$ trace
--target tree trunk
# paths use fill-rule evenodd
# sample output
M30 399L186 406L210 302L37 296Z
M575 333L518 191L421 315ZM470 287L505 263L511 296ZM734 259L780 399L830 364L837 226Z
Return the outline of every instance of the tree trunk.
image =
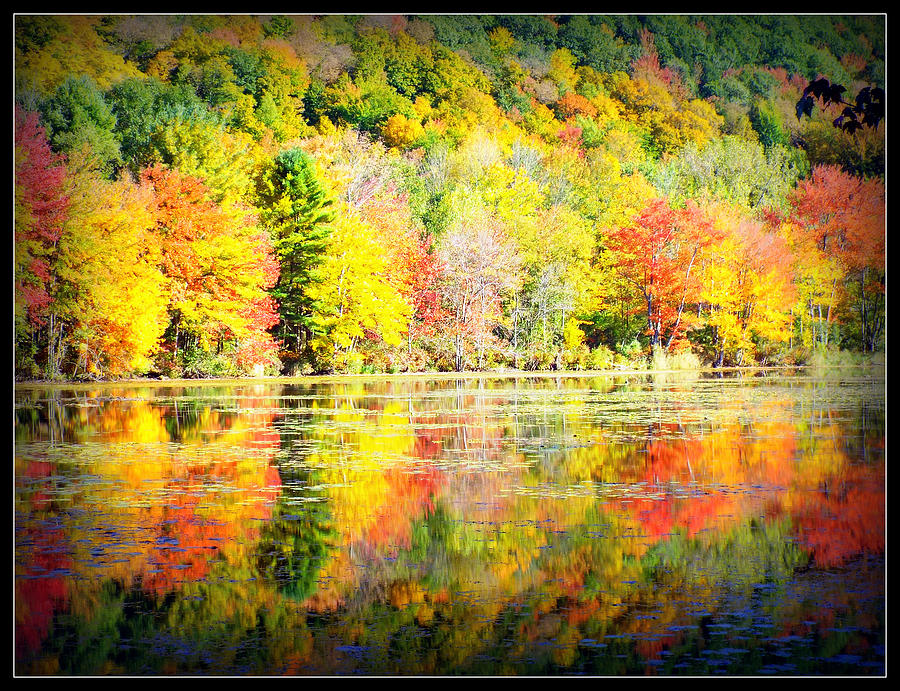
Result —
M49 320L48 330L49 334L48 341L48 373L51 378L57 378L60 374L61 363L63 356L63 352L62 337L63 325L57 316L51 312Z
M652 293L646 296L647 308L647 315L648 329L650 332L650 343L651 349L658 341L658 332L654 327L652 315Z
M685 286L679 306L675 323L672 328L672 331L666 344L666 348L670 347L679 326L687 294L687 289L690 273L697 254L697 249L695 248L686 271L685 280Z
M485 292L482 290L481 297L480 321L481 321L479 332L479 342L478 346L479 350L478 363L478 369L480 372L483 368L484 352L484 334L486 326L485 311Z

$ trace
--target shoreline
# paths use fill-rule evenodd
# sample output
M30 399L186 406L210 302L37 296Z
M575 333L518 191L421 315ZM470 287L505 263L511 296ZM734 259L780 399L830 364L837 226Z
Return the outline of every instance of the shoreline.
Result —
M695 369L651 369L532 371L514 370L446 372L416 372L369 374L342 374L286 376L239 377L180 379L135 378L116 380L80 381L68 380L60 381L40 380L14 381L15 390L34 390L60 388L85 389L100 387L161 387L271 384L276 383L293 384L306 382L311 383L333 383L363 381L424 380L444 381L453 380L493 379L565 378L650 375L659 374L698 374L806 370L810 369L810 365L778 365L780 366L710 367ZM858 369L859 366L833 366L826 369Z

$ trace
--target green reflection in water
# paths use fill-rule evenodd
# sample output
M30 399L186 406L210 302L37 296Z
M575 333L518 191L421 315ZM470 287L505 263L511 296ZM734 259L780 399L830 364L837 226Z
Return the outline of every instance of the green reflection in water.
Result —
M21 674L808 674L881 674L884 661L884 380L867 376L819 379L793 375L731 378L466 378L141 387L19 390L16 401L16 671Z

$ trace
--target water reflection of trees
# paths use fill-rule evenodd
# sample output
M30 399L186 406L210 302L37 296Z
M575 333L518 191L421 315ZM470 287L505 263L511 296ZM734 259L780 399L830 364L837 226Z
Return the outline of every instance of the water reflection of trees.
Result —
M237 416L194 404L193 414L181 417L177 443L166 425L173 408L167 403L110 391L101 397L53 397L26 411L30 441L17 443L17 616L22 613L16 629L25 637L37 631L39 639L52 635L43 645L45 651L57 650L57 656L45 654L33 662L32 670L51 664L68 673L96 673L89 663L96 655L73 655L71 641L86 638L106 649L106 635L118 640L124 616L124 597L110 598L104 589L143 593L163 615L160 621L183 621L184 598L214 604L209 615L223 615L240 603L251 608L259 607L259 599L235 594L217 598L222 589L209 588L200 597L196 593L215 579L242 580L248 553L259 538L259 526L269 519L279 485L271 439L266 430L272 414L264 408ZM42 551L27 544L20 536L49 521L59 525L63 536L57 549L68 558L69 568L49 572L41 566ZM68 597L56 601L53 629L40 630L40 619L33 616L35 600L27 585L38 578L44 591L64 583ZM27 482L35 467L47 476L47 483ZM17 653L22 660L38 648L34 641Z
M675 383L649 390L638 411L614 395L623 389L568 380L553 387L426 386L274 387L252 392L171 392L162 397L109 394L35 403L17 410L17 574L17 657L31 670L184 672L192 669L334 673L358 666L380 673L507 672L574 669L603 674L644 669L646 658L698 644L697 611L727 612L737 600L757 602L760 582L783 594L809 566L839 567L884 550L883 406L825 409L817 395L768 399L759 391L735 389L708 410ZM785 610L775 596L763 610L785 630L794 630L811 615L801 607ZM854 611L853 593L833 597L833 611ZM75 639L94 642L91 655L72 655ZM851 433L854 416L876 430ZM656 409L648 414L647 397L655 397ZM606 640L606 649L582 643ZM612 632L632 639L603 639Z

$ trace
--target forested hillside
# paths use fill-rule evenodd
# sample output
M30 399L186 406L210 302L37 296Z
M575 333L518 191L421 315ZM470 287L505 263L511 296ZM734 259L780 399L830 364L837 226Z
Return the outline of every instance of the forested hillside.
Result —
M885 272L884 121L841 129L841 113L884 89L885 16L249 16L17 16L15 22L15 369L18 378L202 377L250 374L521 369L593 369L677 361L721 365L797 363L824 347L876 352L884 348ZM797 107L807 85L819 77L844 87L843 102Z

